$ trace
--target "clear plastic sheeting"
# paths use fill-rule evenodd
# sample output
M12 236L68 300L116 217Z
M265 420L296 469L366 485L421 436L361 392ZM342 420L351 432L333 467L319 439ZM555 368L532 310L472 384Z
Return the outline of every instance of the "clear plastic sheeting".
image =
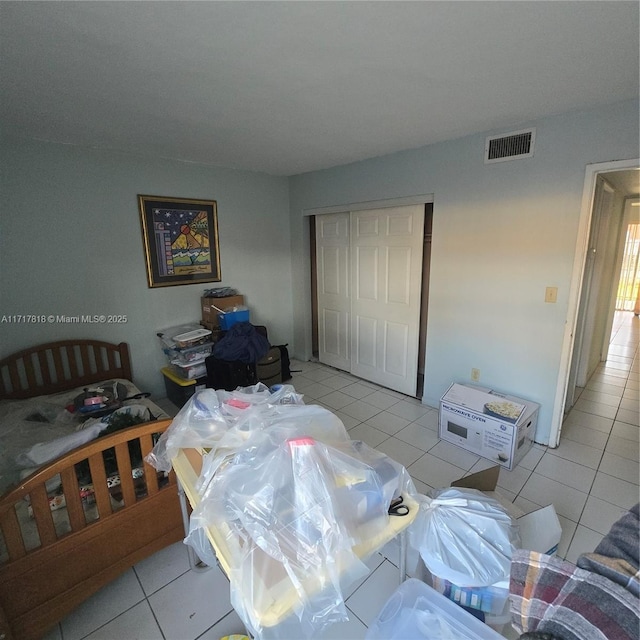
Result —
M332 623L349 619L341 590L369 572L362 559L375 548L370 541L388 535L390 503L398 496L417 498L412 480L403 466L361 442L351 441L340 418L322 406L306 406L290 384L268 387L261 383L229 392L209 389L198 392L183 407L146 460L159 470L168 471L182 449L201 449L203 466L192 486L198 497L190 519L190 532L185 540L208 565L218 559L231 580L231 602L249 631L259 640L279 640L311 637Z
M207 389L196 392L180 410L169 427L162 435L151 453L147 457L147 462L158 470L167 472L171 470L171 461L181 449L201 447L207 449L216 447L230 429L236 429L227 440L244 440L249 431L262 428L272 421L281 419L281 413L286 413L285 407L302 406L308 413L319 414L304 405L302 398L291 385L281 385L273 392L265 385L260 382L249 387L242 387L234 391ZM334 416L335 420L329 417L324 420L333 424L333 428L343 431L346 440L346 432L340 420ZM332 415L324 408L321 413Z
M411 531L412 545L418 549L425 564L433 575L459 586L487 586L509 578L512 552L520 543L517 524L498 501L474 489L448 488L437 492L422 502L418 516Z
M187 543L192 545L198 554L205 553L203 530L209 526L223 534L229 565L232 605L249 630L258 638L310 637L328 625L348 618L340 587L368 574L368 570L353 549L387 526L389 503L399 493L416 495L412 481L404 468L361 442L344 441L331 446L305 434L302 428L289 419L256 432L232 453L220 447L205 456L205 468L216 471L201 483L202 500L192 513ZM288 608L294 612L282 626L279 622Z

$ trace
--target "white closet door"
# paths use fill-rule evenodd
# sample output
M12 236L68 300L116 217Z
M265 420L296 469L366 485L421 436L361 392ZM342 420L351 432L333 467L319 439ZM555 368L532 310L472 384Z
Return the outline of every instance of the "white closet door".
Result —
M346 371L350 371L350 295L349 262L350 255L349 244L349 212L317 216L316 222L317 276L319 361Z
M399 207L351 212L351 372L357 376L412 396L416 394L423 241L424 204Z

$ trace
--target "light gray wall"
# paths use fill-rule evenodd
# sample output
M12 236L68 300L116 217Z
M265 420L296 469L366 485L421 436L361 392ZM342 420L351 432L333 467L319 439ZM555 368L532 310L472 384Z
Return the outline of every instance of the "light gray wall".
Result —
M304 292L294 304L295 332L294 352L301 357L309 356L311 345L308 224L304 212L316 208L434 193L434 212L424 402L435 407L451 381L470 382L471 367L481 369L480 383L538 402L542 405L536 441L547 444L556 390L585 173L586 164L638 157L638 103L637 99L582 112L572 112L477 135L290 178L290 192L294 288ZM485 135L506 132L533 125L537 127L535 153L533 158L487 165L483 163ZM559 287L557 304L544 303L546 286Z
M0 357L38 343L71 337L101 338L110 341L126 341L131 345L134 379L139 387L159 397L165 394L160 368L165 365L155 332L173 325L200 320L200 295L209 286L232 286L245 295L253 323L267 325L270 340L275 344L292 340L292 307L288 187L286 178L171 161L130 156L108 151L6 137L1 140L4 163L1 180L0 255L0 317L19 314L49 314L71 316L86 314L127 314L127 324L104 325L0 323ZM137 194L145 194L217 200L223 282L149 289L147 285Z

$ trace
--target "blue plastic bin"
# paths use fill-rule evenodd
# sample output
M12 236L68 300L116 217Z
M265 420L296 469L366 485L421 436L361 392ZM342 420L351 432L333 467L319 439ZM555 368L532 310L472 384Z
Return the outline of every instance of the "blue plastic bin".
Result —
M219 325L222 330L227 330L231 328L234 324L241 322L249 322L250 313L249 310L240 310L236 311L228 312L219 315Z

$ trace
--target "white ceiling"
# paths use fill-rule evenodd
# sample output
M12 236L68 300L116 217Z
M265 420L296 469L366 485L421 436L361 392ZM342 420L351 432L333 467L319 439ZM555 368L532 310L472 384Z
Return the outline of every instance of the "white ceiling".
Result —
M638 97L639 2L526 2L431 2L209 2L4 2L0 3L0 64L2 91L0 117L6 130L30 137L282 175L292 175L489 130L509 128L548 115Z

